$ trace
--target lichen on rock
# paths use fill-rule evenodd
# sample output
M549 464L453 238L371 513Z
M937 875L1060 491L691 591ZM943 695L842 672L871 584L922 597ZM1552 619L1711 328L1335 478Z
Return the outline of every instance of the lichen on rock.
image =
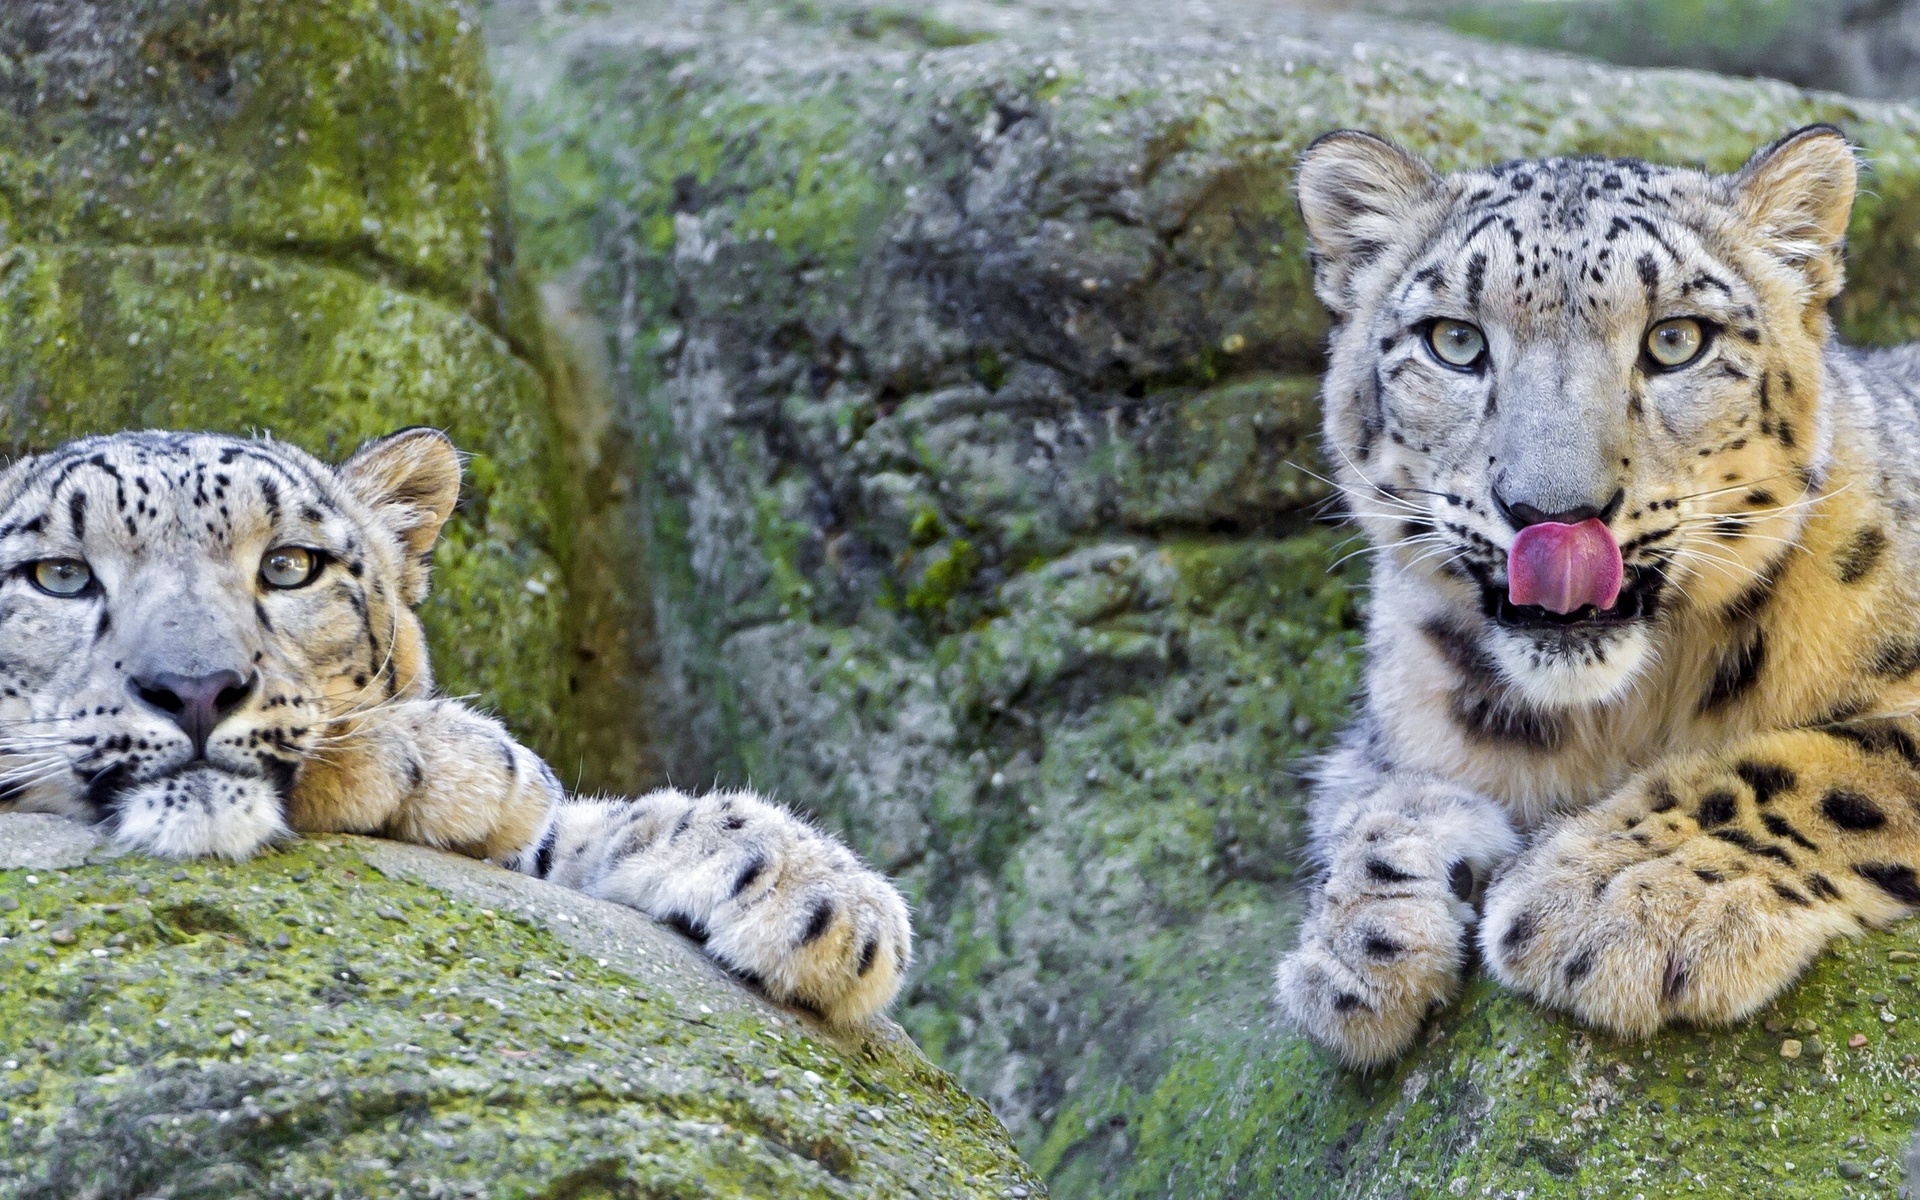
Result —
M244 864L174 863L103 851L96 834L53 817L0 816L0 1196L60 1198L165 1195L212 1197L450 1196L1005 1197L1039 1193L990 1114L892 1028L839 1036L771 1006L726 977L687 942L631 910L433 850L355 838L309 839Z
M903 1019L935 1057L990 1100L1059 1196L1363 1194L1371 1170L1383 1194L1614 1194L1657 1171L1632 1083L1694 1069L1739 1100L1786 1079L1740 1057L1760 1034L1671 1035L1646 1060L1479 985L1439 1027L1445 1045L1373 1082L1344 1075L1273 1025L1266 996L1273 962L1292 937L1301 766L1343 721L1364 609L1362 548L1319 526L1312 390L1324 329L1290 192L1294 154L1327 128L1358 125L1390 135L1445 167L1548 152L1631 154L1729 169L1784 130L1824 119L1859 137L1875 172L1854 218L1851 287L1838 312L1849 337L1883 343L1920 332L1913 292L1920 150L1910 109L1695 73L1631 71L1371 21L1314 18L1249 0L1077 7L942 0L898 21L886 5L627 0L565 8L496 0L487 16L526 251L537 272L580 279L608 334L616 417L603 444L627 455L647 538L631 569L651 592L674 775L752 781L819 812L913 891L925 950ZM1777 1143L1698 1136L1656 1155L1711 1179L1767 1179L1777 1195L1840 1195L1847 1186L1819 1123L1845 1110L1797 1100ZM1832 1061L1833 1097L1893 1096L1840 1138L1864 1173L1886 1181L1915 1117L1898 1006L1891 1040ZM1905 1004L1884 937L1794 993L1780 1012L1839 1030L1847 971ZM1499 1047L1521 1039L1524 1072Z

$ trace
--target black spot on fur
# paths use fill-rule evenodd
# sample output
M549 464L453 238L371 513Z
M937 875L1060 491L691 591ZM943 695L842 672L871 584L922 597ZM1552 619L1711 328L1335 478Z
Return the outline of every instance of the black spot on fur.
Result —
M1737 799L1733 793L1725 790L1715 790L1703 797L1695 816L1697 823L1703 828L1709 828L1727 823L1733 819L1737 811Z
M862 947L858 962L856 973L858 977L863 977L869 973L876 958L878 947L878 940L869 938Z
M1436 617L1422 623L1421 632L1438 650L1459 675L1470 680L1483 680L1497 677L1498 667L1488 655L1473 631L1455 622Z
M1650 811L1654 813L1663 813L1675 809L1680 802L1668 782L1660 779L1651 785L1652 806Z
M1730 602L1723 614L1726 620L1736 623L1753 619L1768 605L1785 569L1785 557L1767 566L1758 578Z
M1452 706L1454 719L1468 735L1479 740L1542 752L1551 752L1559 746L1564 736L1562 724L1555 716L1532 709L1512 700L1499 700L1465 689L1455 692Z
M1718 872L1703 868L1694 868L1693 873L1704 882L1711 884L1717 884L1723 882L1725 877Z
M1767 805L1780 793L1792 791L1797 785L1797 776L1791 769L1783 765L1749 760L1743 760L1735 765L1734 772L1753 792L1756 804Z
M1807 850L1817 852L1820 847L1801 834L1788 820L1776 813L1766 813L1761 816L1762 825L1775 836L1783 838Z
M729 893L729 897L737 897L748 887L757 880L769 864L763 856L755 854L742 868L736 877Z
M808 945L820 939L827 931L831 924L834 914L834 907L831 901L824 898L816 901L809 916L808 922L801 935L799 945Z
M1715 669L1707 690L1699 702L1698 711L1704 716L1724 709L1751 691L1758 681L1765 659L1765 641L1763 632L1755 627L1739 645L1724 653Z
M1784 883L1777 880L1771 880L1770 885L1774 893L1782 899L1799 907L1811 907L1811 901L1803 894Z
M1909 765L1920 769L1920 749L1909 734L1891 722L1869 722L1857 722L1827 727L1821 730L1829 736L1852 743L1865 752L1878 755L1897 755Z
M1404 946L1394 940L1378 934L1368 934L1364 941L1364 951L1369 957L1383 961L1392 960L1404 952Z
M1337 1013L1348 1013L1361 1008L1366 1007L1362 998L1355 994L1342 992L1336 995L1333 1001L1333 1007Z
M1920 882L1913 867L1901 864L1871 862L1854 864L1853 871L1895 898L1907 904L1920 905Z
M1500 944L1501 949L1506 956L1510 957L1525 948L1537 933L1539 921L1537 915L1531 912L1523 912L1513 920L1501 937Z
M1850 790L1837 788L1828 790L1821 802L1821 811L1833 824L1844 830L1860 832L1880 829L1888 822L1885 814L1865 795Z
M536 850L534 864L536 877L546 878L551 870L554 848L557 837L557 828L549 828Z
M1566 983L1571 986L1590 974L1594 965L1594 953L1590 950L1584 950L1567 962L1563 972Z
M1841 898L1841 893L1837 888L1824 874L1814 873L1807 877L1808 886L1815 896L1823 899L1832 900Z
M1370 880L1382 883L1403 883L1417 880L1417 876L1403 872L1381 859L1371 858L1366 863L1366 871Z
M1872 573L1879 563L1888 545L1887 535L1878 527L1867 527L1859 531L1837 555L1835 561L1839 579L1844 584L1850 585L1859 583Z
M1466 278L1466 304L1469 309L1477 307L1482 293L1487 263L1487 256L1485 252L1477 252L1468 260Z
M1773 859L1791 867L1796 865L1791 856L1781 847L1760 841L1742 830L1718 828L1710 831L1709 835L1757 856Z
M1867 664L1867 670L1878 677L1893 680L1905 679L1920 669L1920 641L1912 640L1891 641L1876 649Z

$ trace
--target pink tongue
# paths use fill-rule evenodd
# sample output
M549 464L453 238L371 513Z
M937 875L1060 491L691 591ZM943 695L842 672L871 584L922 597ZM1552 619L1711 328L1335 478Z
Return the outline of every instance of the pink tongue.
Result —
M1596 518L1573 525L1545 522L1527 526L1519 532L1508 555L1509 600L1516 605L1535 605L1559 614L1568 614L1588 604L1605 611L1616 602L1622 584L1622 562L1618 547L1605 525Z

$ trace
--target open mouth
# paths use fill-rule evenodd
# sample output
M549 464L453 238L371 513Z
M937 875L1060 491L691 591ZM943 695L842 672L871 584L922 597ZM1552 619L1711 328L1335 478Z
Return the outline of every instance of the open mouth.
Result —
M1629 567L1619 594L1613 605L1603 610L1589 603L1566 613L1558 613L1542 606L1517 604L1511 601L1507 584L1482 584L1481 595L1483 614L1502 626L1518 630L1611 632L1652 617L1657 608L1665 574L1657 568Z

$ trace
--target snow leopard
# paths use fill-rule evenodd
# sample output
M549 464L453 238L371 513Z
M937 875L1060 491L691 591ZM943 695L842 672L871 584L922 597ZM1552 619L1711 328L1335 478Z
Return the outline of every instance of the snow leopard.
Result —
M692 796L670 788L633 798L570 796L547 764L486 713L435 692L418 607L428 595L432 550L460 495L462 459L443 433L418 427L368 443L336 468L280 440L147 430L88 437L18 461L0 473L0 808L51 813L104 824L123 846L160 856L242 858L300 832L356 832L450 849L636 908L692 935L713 959L778 999L845 1026L865 1022L892 1002L911 959L910 913L897 889L839 842L783 807L742 789Z
M1317 295L1334 317L1324 384L1324 445L1346 507L1375 549L1360 713L1318 770L1307 814L1313 879L1298 942L1277 970L1278 1004L1292 1023L1354 1067L1373 1067L1401 1057L1476 959L1501 983L1597 1028L1642 1037L1669 1023L1727 1024L1769 1003L1836 937L1888 925L1920 908L1920 346L1862 351L1838 342L1827 309L1843 285L1845 238L1858 181L1855 151L1840 130L1814 125L1759 150L1733 174L1604 157L1550 157L1444 174L1384 139L1351 130L1324 135L1303 154L1295 176Z

